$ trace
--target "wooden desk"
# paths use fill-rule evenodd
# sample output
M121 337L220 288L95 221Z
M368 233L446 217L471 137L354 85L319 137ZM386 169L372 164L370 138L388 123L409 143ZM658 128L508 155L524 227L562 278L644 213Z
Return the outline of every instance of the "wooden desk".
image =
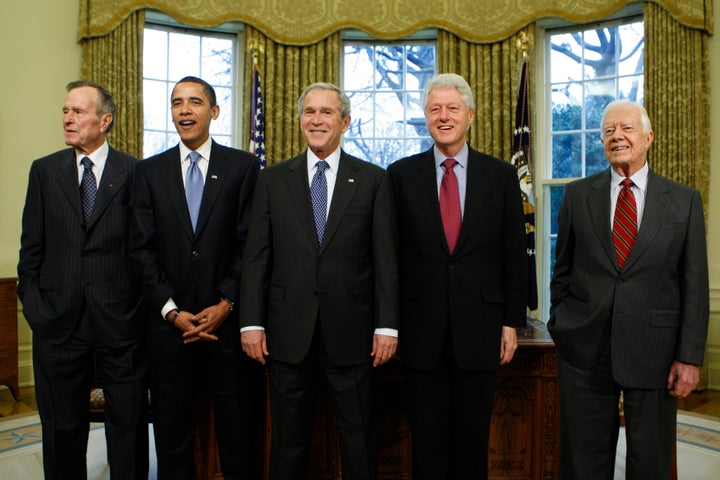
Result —
M0 385L5 385L9 387L14 398L19 401L18 368L18 355L17 316L18 308L16 288L17 284L17 278L4 278L0 280Z
M528 328L518 330L519 346L512 362L499 370L490 436L489 471L490 479L547 480L557 478L559 447L559 393L555 348L543 322L529 320ZM377 410L378 480L411 480L411 437L407 415L404 367L400 361L392 361L378 369L376 380ZM337 480L341 478L339 443L331 402L326 394L321 394L317 406L311 447L310 480ZM202 471L207 472L205 478L220 478L213 437L208 438L206 428L198 446L205 450ZM263 480L268 479L269 451L271 427L268 422L261 440L264 452L264 472L258 477ZM266 400L266 414L269 422L269 406Z

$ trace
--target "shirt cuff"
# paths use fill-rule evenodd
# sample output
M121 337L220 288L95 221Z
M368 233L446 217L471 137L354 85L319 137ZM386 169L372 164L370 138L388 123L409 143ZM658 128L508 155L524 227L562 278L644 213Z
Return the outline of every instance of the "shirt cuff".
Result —
M242 333L248 331L263 331L265 330L264 327L260 326L245 326L247 327L243 327L240 329L240 333Z
M173 310L176 309L180 310L179 309L172 298L169 298L168 300L163 307L161 311L162 318L165 319L168 313Z
M376 328L374 332L374 334L378 335L382 335L391 336L397 338L398 336L398 331L397 329L387 328Z

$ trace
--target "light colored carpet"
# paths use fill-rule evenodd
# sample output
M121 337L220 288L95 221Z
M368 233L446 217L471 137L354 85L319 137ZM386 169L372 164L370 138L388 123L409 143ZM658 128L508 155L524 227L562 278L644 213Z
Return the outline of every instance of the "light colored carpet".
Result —
M26 414L0 419L0 479L15 480L43 480L42 451L42 441L40 421L37 414ZM87 457L88 471L88 480L110 480L109 468L107 464L106 445L104 430L104 425L93 423L90 428ZM152 425L149 425L150 445L150 465L148 479L153 480L157 475L154 445L152 435Z
M717 480L720 476L720 421L715 418L682 411L678 412L677 447L678 479L683 480ZM15 416L0 420L0 479L17 480L41 480L43 476L42 470L41 433L39 419L35 413ZM88 480L110 480L109 472L106 461L106 447L103 424L91 424L88 452ZM625 448L624 433L622 431L618 444L615 480L624 480ZM149 429L151 454L149 480L156 477L155 453L152 438L152 425Z
M679 410L677 420L677 454L678 480L716 480L720 478L720 421L716 418ZM625 458L626 448L624 430L622 428L618 442L616 462L615 480L621 480L625 478Z

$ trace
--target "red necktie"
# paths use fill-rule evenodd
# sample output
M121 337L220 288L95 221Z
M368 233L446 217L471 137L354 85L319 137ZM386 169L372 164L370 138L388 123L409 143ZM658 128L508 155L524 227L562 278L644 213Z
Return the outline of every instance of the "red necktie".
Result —
M630 179L626 178L622 181L622 188L618 195L613 224L613 239L618 262L620 269L624 267L636 240L638 232L637 221L637 210L635 198L631 188L634 184Z
M446 159L442 164L445 169L441 183L439 203L443 225L448 246L451 254L455 248L460 231L462 221L458 185L457 179L453 171L453 167L458 163L453 159Z

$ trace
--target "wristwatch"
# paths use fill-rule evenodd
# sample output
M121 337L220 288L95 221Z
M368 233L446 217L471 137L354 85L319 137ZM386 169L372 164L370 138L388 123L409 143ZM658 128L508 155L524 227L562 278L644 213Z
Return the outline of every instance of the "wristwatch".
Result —
M221 300L222 301L226 302L229 306L230 307L230 311L233 311L234 307L234 302L232 302L229 298L225 297L222 297Z

